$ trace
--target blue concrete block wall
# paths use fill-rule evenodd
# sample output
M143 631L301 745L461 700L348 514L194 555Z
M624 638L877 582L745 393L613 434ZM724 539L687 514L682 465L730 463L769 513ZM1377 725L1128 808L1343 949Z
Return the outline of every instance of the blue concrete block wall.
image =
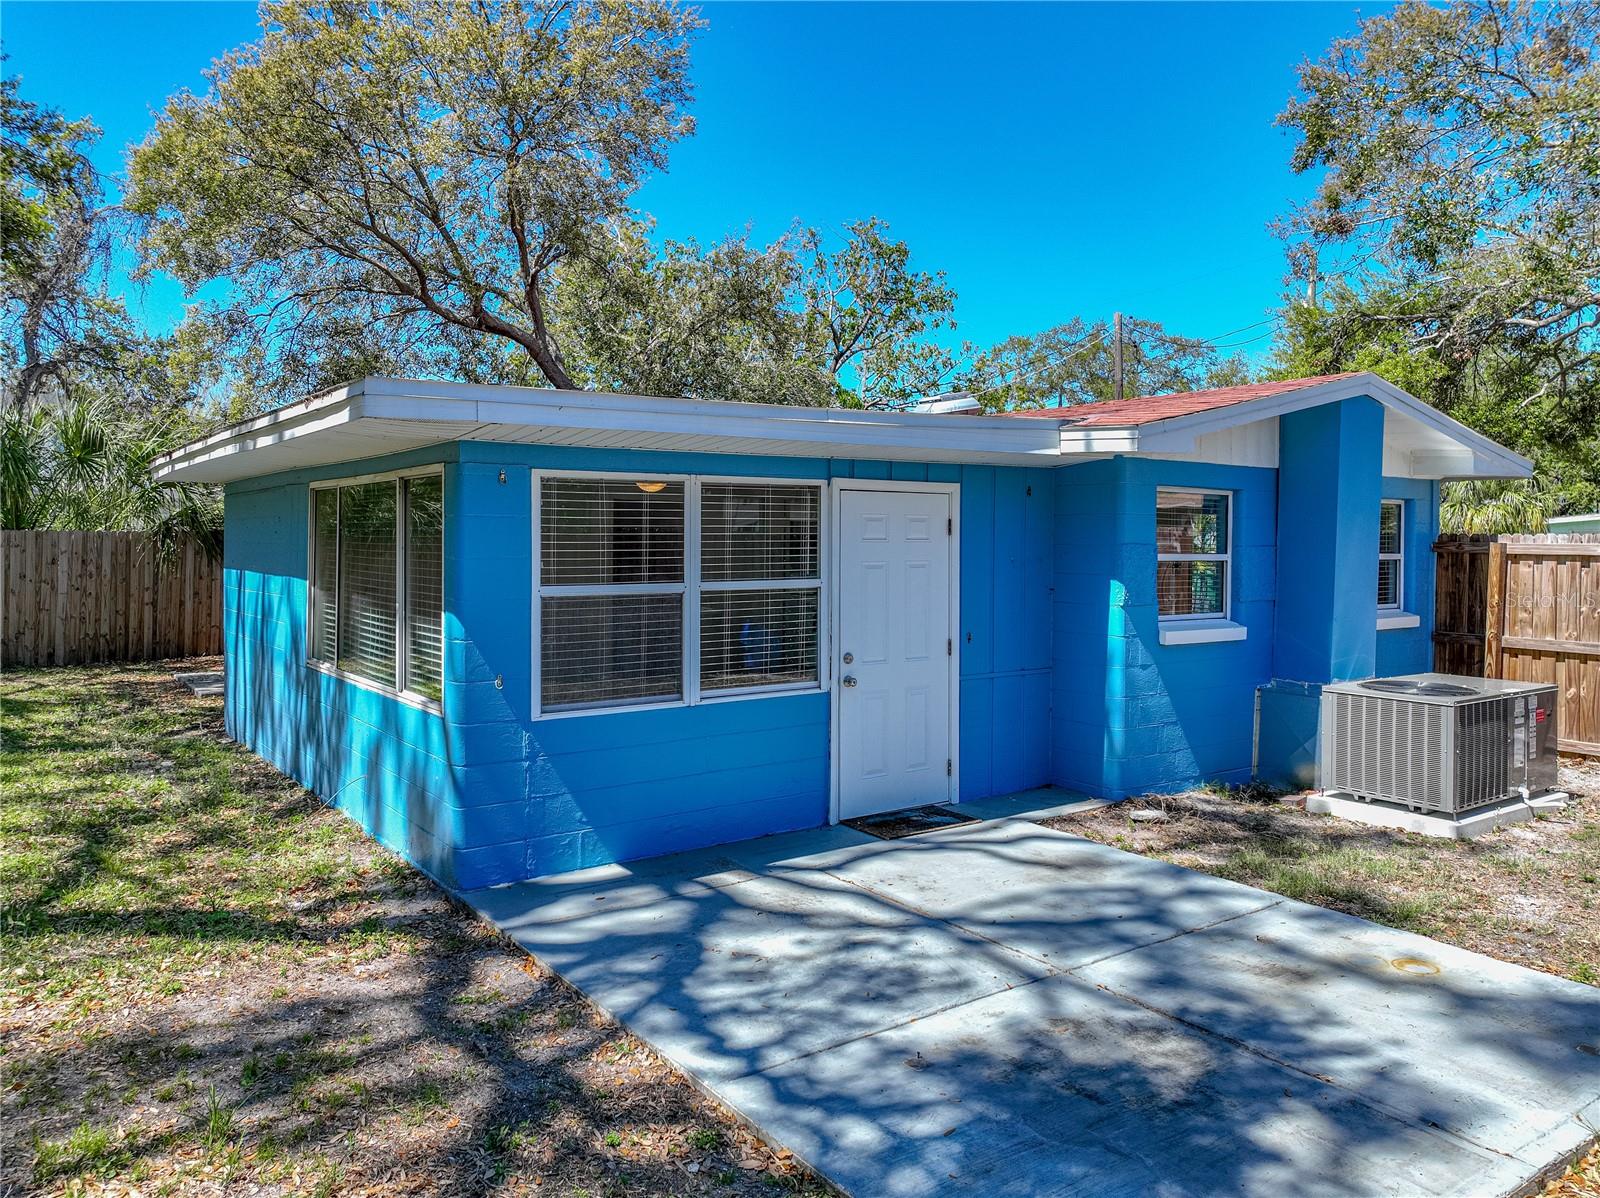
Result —
M228 731L445 883L467 888L826 823L830 796L829 696L821 691L654 710L532 718L532 473L536 470L608 470L818 479L853 477L960 483L959 797L966 801L1051 783L1108 797L1180 789L1203 779L1242 781L1251 775L1256 690L1275 678L1281 610L1280 474L1273 470L1118 457L1056 470L649 453L470 443L233 484L227 490L225 617ZM444 710L433 712L305 666L308 482L441 461L446 478ZM1155 597L1155 494L1162 485L1233 492L1232 619L1247 629L1243 641L1162 646ZM1376 633L1375 669L1391 674L1428 668L1438 484L1372 477L1351 488L1406 501L1406 608L1420 617L1420 628ZM1343 429L1352 462L1371 456L1362 413ZM1375 548L1358 573L1375 576L1376 507L1367 532Z
M225 720L228 734L349 815L381 842L447 883L456 880L454 853L467 822L455 800L461 784L460 744L453 744L441 715L306 667L309 482L352 472L342 467L245 481L227 486L224 573ZM443 459L447 450L363 462L362 471L397 469Z
M1054 641L1055 779L1058 784L1113 798L1183 788L1203 779L1244 781L1252 772L1254 689L1271 676L1275 594L1276 471L1119 457L1058 471ZM1155 491L1164 486L1226 490L1233 493L1231 619L1247 628L1245 640L1204 644L1161 645L1156 597Z
M419 464L418 454L252 480L228 487L226 584L229 731L446 884L468 888L826 823L829 797L829 699L823 691L646 711L532 719L532 471L573 469L805 478L857 477L961 482L963 659L959 701L962 798L975 798L1045 784L1050 778L1049 574L1053 548L1052 475L1046 471L699 455L653 454L465 443L434 454L445 463L445 682L442 714L431 712L305 666L308 483Z
M1357 397L1296 412L1280 417L1278 489L1280 540L1277 549L1278 576L1295 582L1284 588L1276 619L1274 675L1284 679L1315 684L1374 676L1376 664L1376 584L1384 413L1376 399Z

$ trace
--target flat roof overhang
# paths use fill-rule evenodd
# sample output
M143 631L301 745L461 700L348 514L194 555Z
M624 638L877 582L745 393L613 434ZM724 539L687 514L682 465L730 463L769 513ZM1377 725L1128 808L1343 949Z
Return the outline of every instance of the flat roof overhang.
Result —
M719 402L539 388L368 378L238 423L159 458L152 467L156 481L215 483L364 459L453 441L479 441L641 450L1041 466L1060 464L1060 429L1051 421L1009 421L963 416Z
M293 470L347 463L459 440L633 450L1051 467L1116 455L1204 457L1203 438L1317 405L1357 396L1372 396L1385 407L1384 473L1424 479L1527 478L1533 472L1528 461L1379 378L1367 373L1274 396L1169 419L1126 425L1074 424L1072 407L1058 420L766 405L523 387L370 377L239 422L157 459L151 471L159 482L223 483Z

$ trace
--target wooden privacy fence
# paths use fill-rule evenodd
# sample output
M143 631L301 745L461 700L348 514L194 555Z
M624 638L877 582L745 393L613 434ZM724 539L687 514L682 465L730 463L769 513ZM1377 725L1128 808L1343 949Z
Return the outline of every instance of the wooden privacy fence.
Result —
M1435 544L1437 581L1434 644L1435 668L1442 672L1555 683L1558 690L1558 746L1562 751L1600 755L1600 534L1490 536L1442 535Z
M5 666L64 665L109 661L136 661L222 652L222 566L192 542L185 543L168 565L159 564L149 533L6 530L0 533L5 611L0 636L0 663Z

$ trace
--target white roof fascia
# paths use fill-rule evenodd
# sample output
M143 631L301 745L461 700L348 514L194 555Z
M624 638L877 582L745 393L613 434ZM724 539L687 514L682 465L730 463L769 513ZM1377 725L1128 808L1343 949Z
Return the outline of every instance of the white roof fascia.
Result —
M191 468L372 419L374 429L392 430L395 422L415 426L414 445L481 438L493 440L498 430L522 428L677 435L704 439L710 452L723 442L735 453L743 443L763 442L767 453L788 445L804 456L872 456L874 451L927 453L943 460L980 460L1053 465L1059 462L1059 439L1053 426L967 420L941 415L718 402L547 389L370 378L298 402L229 427L157 459L151 470L157 480L179 481ZM261 470L241 470L240 479L296 466L263 462Z

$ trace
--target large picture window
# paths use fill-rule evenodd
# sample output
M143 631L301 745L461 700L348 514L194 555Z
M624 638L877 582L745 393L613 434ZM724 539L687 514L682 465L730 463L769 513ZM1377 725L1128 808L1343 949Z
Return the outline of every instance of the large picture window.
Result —
M442 674L442 480L435 474L318 486L312 490L312 548L309 655L313 663L385 689L410 693L432 701L440 699Z
M1377 588L1377 605L1380 610L1399 611L1403 604L1403 585L1404 563L1403 540L1404 506L1401 501L1383 501L1380 508L1379 552Z
M1222 492L1159 489L1157 493L1156 514L1158 612L1162 618L1201 619L1206 618L1225 619L1228 613L1230 550L1230 494Z
M538 642L540 711L555 712L655 703L692 703L713 697L817 687L821 590L821 488L805 483L703 481L697 478L612 478L575 476L539 478Z

